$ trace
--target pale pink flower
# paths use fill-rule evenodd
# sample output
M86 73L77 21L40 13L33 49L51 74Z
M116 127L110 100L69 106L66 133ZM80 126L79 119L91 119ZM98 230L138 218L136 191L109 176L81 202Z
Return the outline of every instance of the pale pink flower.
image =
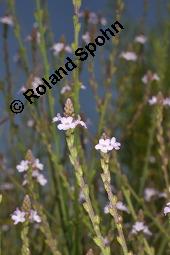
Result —
M123 211L129 213L129 212L128 208L124 205L122 201L118 201L116 204L116 208L121 211Z
M168 202L164 208L164 214L166 215L170 213L170 201L169 204Z
M58 55L63 49L64 51L64 43L59 42L59 43L54 44L51 49L54 51L54 55Z
M109 151L113 150L113 146L111 144L110 139L105 139L101 138L103 139L99 139L99 142L95 147L96 150L100 150L101 152L106 153Z
M54 44L51 49L52 49L55 56L56 56L63 51L68 52L66 53L71 53L72 51L71 47L68 45L63 44L65 43L60 42L55 44Z
M117 142L115 137L112 137L111 140L111 144L115 150L119 150L121 145L119 142Z
M6 16L8 15L5 16L0 18L0 22L7 25L11 26L15 25L14 24L12 16Z
M148 100L149 104L152 105L153 105L158 103L158 100L156 96L152 96L152 98ZM162 103L163 103L164 106L170 106L170 98L164 98Z
M147 40L147 37L141 34L141 35L136 36L135 38L135 42L137 42L141 44L145 44Z
M25 218L26 213L22 211L17 208L13 213L11 217L14 222L15 225L19 223L20 221L21 223L25 222L26 219Z
M153 97L148 100L148 101L150 105L154 105L157 104L158 100L156 96L151 96Z
M90 44L90 34L91 33L87 32L83 35L82 34L82 38L84 42L88 44L89 42Z
M170 106L170 98L165 98L163 101L163 105L168 106Z
M145 225L144 222L140 221L138 221L133 225L132 230L132 234L138 234L136 233L142 232L147 235L152 235L152 234L148 228L149 227Z
M40 223L41 222L41 218L40 217L37 213L37 211L31 209L30 211L30 215L29 218L31 222L35 222Z
M28 170L29 166L28 167L29 161L27 160L23 160L20 162L21 163L17 165L16 168L18 171L19 172L23 172Z
M149 202L150 200L151 202L152 197L157 196L158 195L158 191L156 189L152 188L146 188L144 191L144 199Z
M36 178L37 178L37 182L42 186L46 185L47 181L47 180L44 176L43 174L38 174Z
M104 207L104 212L105 214L109 214L109 210L110 208L109 204Z
M57 113L57 116L53 118L53 122L52 120L53 123L56 122L60 121L62 117L61 117L60 113Z
M93 12L91 12L90 11L89 16L88 22L95 25L96 23L97 25L99 20L97 14Z
M83 203L85 201L85 197L83 191L80 191L79 194L79 199L78 199L80 203Z
M118 201L116 204L116 208L121 211L123 211L129 213L129 212L128 208L124 205L122 201ZM112 205L109 204L105 206L104 209L104 213L107 214L109 213L110 207Z
M68 85L64 85L66 86L63 86L60 92L62 94L67 93L65 92L71 91L71 87Z
M106 18L102 17L100 20L101 25L103 25L103 26L107 25L107 21Z
M34 177L38 183L42 186L46 185L47 181L43 174L41 174L38 170L34 170L32 174L32 177Z
M33 167L39 170L43 170L44 166L40 161L37 157L37 160L36 158L33 164Z
M72 53L72 48L68 45L66 45L64 49L67 53Z
M40 85L42 85L42 81L41 78L37 77L34 77L33 81L32 82L32 86L34 93L34 94L39 95L37 91L36 92L36 88Z
M154 73L153 74L149 72L148 72L143 76L142 81L145 85L146 84L150 82L151 81L159 81L160 80L160 76L159 78L158 74Z
M41 36L39 31L38 30L38 25L39 24L35 23L33 25L33 33L29 35L26 37L26 41L30 41L30 42L34 40L35 40L36 43L39 44L41 39Z
M136 53L128 51L126 52L122 52L120 55L120 57L128 61L136 61L137 60L137 56Z
M106 153L109 151L114 150L112 149L119 150L120 148L121 143L120 145L120 143L116 142L116 138L114 137L110 138L112 139L106 138L108 139L102 139L104 138L99 139L99 142L95 147L96 150L100 150L101 152Z
M159 192L158 195L159 198L167 198L167 194L164 192Z
M34 120L33 119L29 119L27 122L27 126L29 127L33 127L34 125Z
M84 90L86 89L86 86L85 85L81 83L81 89Z
M70 117L62 117L60 121L62 122L57 126L59 130L63 130L74 129L76 127L75 122L73 118L74 117L68 116Z
M22 86L18 92L18 93L22 93L26 91L27 90L25 86Z
M80 116L78 119L74 119L74 118L70 116L68 117L61 117L59 113L56 118L55 116L53 119L53 122L57 122L60 121L61 123L57 126L59 130L64 130L73 129L78 125L80 125L86 128L87 128L86 124L80 119Z
M33 163L28 161L29 160L22 160L20 164L16 167L19 172L24 172L28 170L29 166L29 163L32 168L33 168L32 177L35 178L38 183L42 186L44 186L47 182L47 181L43 175L39 173L41 172L39 171L42 171L44 167L44 166L37 157ZM24 180L22 184L23 185L29 184L28 183L27 175L24 175Z

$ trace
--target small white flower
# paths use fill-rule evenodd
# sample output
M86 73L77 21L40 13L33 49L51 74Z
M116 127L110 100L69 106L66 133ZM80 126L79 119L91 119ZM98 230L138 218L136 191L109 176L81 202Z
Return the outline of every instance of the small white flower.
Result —
M30 35L27 36L25 40L29 42L33 41L34 39L36 43L39 44L40 42L41 36L39 31L35 31L35 32L34 36Z
M121 211L125 211L125 212L129 213L129 212L128 208L124 205L122 201L118 201L116 204L116 208Z
M153 97L148 100L148 101L150 105L158 104L157 103L158 101L156 96L151 96Z
M88 22L95 25L96 23L97 25L99 20L97 14L93 12L91 12L90 11L89 16Z
M142 81L145 85L146 84L150 82L151 81L159 81L160 79L160 77L155 73L153 74L149 72L148 72L143 76Z
M149 158L149 162L153 164L156 162L156 158L154 156L150 156Z
M18 92L18 93L25 92L27 90L25 86L22 86Z
M60 121L61 123L57 126L59 130L64 130L73 129L78 125L80 125L86 128L87 128L86 124L80 119L80 116L77 120L73 119L74 118L70 116L68 117L61 117L60 114L58 114L56 115L58 116L53 118L53 122L57 122Z
M106 18L102 17L100 20L101 25L103 25L103 26L107 25L107 21Z
M79 199L78 199L80 203L83 203L85 201L85 197L83 192L81 190L79 193Z
M137 221L133 226L132 228L132 232L133 234L137 234L139 232L143 232L143 233L148 235L152 235L152 234L146 225L141 221Z
M40 170L43 170L44 166L42 163L41 164L38 158L34 160L36 161L34 162L33 167L34 167Z
M64 51L64 43L59 42L59 43L54 44L52 47L53 51L54 51L54 55L58 55L63 49Z
M75 120L75 125L78 126L76 125L81 125L82 127L87 128L86 124L84 124L86 123L82 121L80 116L78 114L78 118L79 119Z
M71 87L69 85L65 85L64 88L63 86L60 92L62 94L67 93L65 92L71 91Z
M42 186L46 185L47 181L47 180L44 176L43 174L37 174L36 178L38 183Z
M25 212L22 211L17 208L14 212L11 217L14 222L15 225L19 223L20 221L21 223L25 222L26 218L25 220Z
M104 207L104 212L105 214L109 214L109 204Z
M170 106L170 98L165 98L163 101L163 105L168 106Z
M65 50L66 52L71 53L72 52L72 48L68 45L63 44L65 43L60 42L55 44L54 44L51 49L53 50L55 56L56 56L60 53Z
M10 26L13 26L14 24L12 16L3 16L5 17L1 17L0 20L1 23L6 24Z
M167 194L164 192L159 192L158 195L159 198L167 198Z
M119 150L121 145L119 142L116 142L116 138L114 137L112 137L111 140L111 144L115 150Z
M99 139L99 142L95 147L96 150L99 150L104 153L108 153L107 152L112 150L113 148L113 147L110 142L110 139Z
M57 113L57 116L53 118L52 122L54 122L52 123L56 122L60 121L62 117L61 117L60 113Z
M28 170L29 166L28 167L29 161L27 160L22 160L19 165L16 166L16 168L18 171L19 172L23 172Z
M170 201L169 204L168 202L164 208L164 213L166 216L169 212L170 214Z
M152 188L146 188L144 191L144 199L149 202L150 200L151 202L152 197L157 196L158 195L158 191L156 189Z
M122 58L128 61L136 61L137 60L137 56L136 53L132 52L128 51L130 52L122 52L120 56Z
M34 77L34 80L32 82L32 86L33 90L36 95L39 95L36 90L36 88L40 85L42 85L42 80L38 77Z
M73 118L74 117L68 116L70 117L62 117L60 121L62 122L57 126L59 130L63 130L74 129L76 127L75 122Z
M114 137L110 138L112 139L107 138L109 139L102 139L104 138L99 139L99 142L95 147L96 150L100 150L101 152L106 153L109 151L114 150L112 149L119 150L120 148L120 143L116 142L116 138Z
M135 42L137 42L141 44L145 44L147 40L147 37L143 35L140 35L135 37Z
M87 32L83 35L82 34L82 38L84 42L88 44L89 42L90 44L90 34L91 33Z
M86 86L85 85L81 83L81 89L84 90L86 89Z
M30 215L29 218L31 222L35 222L40 223L41 222L41 218L40 217L37 213L37 211L31 209L30 211Z
M29 127L33 127L34 125L34 120L33 119L29 119L27 122L27 126Z
M67 53L72 53L72 48L68 45L66 45L64 49Z

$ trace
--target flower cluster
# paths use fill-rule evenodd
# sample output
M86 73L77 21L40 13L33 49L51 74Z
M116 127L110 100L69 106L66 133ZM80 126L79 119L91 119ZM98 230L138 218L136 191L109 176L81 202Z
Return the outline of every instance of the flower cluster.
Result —
M59 122L61 123L57 125L58 129L61 130L66 130L73 129L78 125L80 125L84 127L85 128L87 128L86 124L81 120L80 116L78 116L78 119L76 119L70 116L64 117L60 117L62 116L58 113L56 117L53 118L53 123L55 122Z
M122 201L118 201L116 204L116 208L121 211L123 211L129 213L129 211L127 207ZM104 213L107 214L109 213L110 205L106 205L104 208Z
M131 51L126 51L128 52L122 52L120 55L120 57L128 61L136 61L138 57L137 57L136 53Z
M98 24L105 26L107 23L107 22L106 18L100 16L93 12L89 12L86 11L78 13L78 16L81 17L87 17L87 20L89 24L97 25Z
M85 43L89 44L87 43L90 43L91 39L90 34L91 33L87 32L86 33L82 35L82 39Z
M138 221L133 225L132 230L132 234L139 234L137 233L142 232L147 235L152 235L152 234L148 228L149 227L145 225L143 221Z
M157 73L153 73L149 71L143 76L142 81L144 84L147 84L152 81L159 81L160 79L160 78Z
M52 49L55 56L59 56L57 55L63 51L68 52L66 53L71 53L72 51L71 47L68 45L66 45L62 42L58 42L60 43L56 43L52 46L51 50Z
M147 37L141 34L141 35L136 36L134 41L141 44L145 44L147 41Z
M41 218L40 217L37 213L37 211L33 210L32 209L28 212L21 210L18 208L16 208L16 209L13 213L11 217L11 218L14 222L15 225L19 223L20 222L22 223L26 221L27 219L32 223L34 222L39 223L41 222Z
M22 160L16 167L17 171L21 173L25 172L30 168L28 167L32 167L32 177L35 178L38 183L42 186L44 186L47 182L46 178L44 176L41 172L42 171L44 167L42 163L40 163L39 159L35 159L34 162L31 162L27 160ZM28 182L27 177L25 174L24 179L23 185L26 185Z
M168 202L165 207L164 209L164 213L166 216L169 212L170 214L170 202Z
M15 25L14 24L12 16L6 16L8 15L1 17L0 20L1 23L11 26Z
M119 142L117 142L115 137L110 138L112 139L106 138L107 139L102 138L100 139L98 144L95 147L96 150L99 150L104 153L108 153L108 151L110 151L114 149L117 150L119 150L121 145Z
M154 197L162 198L166 198L166 193L164 192L160 192L157 190L153 188L151 188L147 187L149 188L145 188L144 193L144 198L147 202L152 201L150 200Z
M67 84L64 86L63 86L60 92L62 94L64 94L72 90L72 86ZM86 88L85 85L81 83L81 87L79 87L83 90L87 89Z
M159 104L159 101L157 96L152 96L148 101L149 104L152 105ZM170 106L170 97L168 98L164 98L162 103L163 103L164 106Z

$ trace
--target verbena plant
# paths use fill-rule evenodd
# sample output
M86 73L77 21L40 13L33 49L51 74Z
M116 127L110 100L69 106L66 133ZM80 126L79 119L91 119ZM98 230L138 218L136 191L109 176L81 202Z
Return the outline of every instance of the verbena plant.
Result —
M1 227L0 238L0 254L7 255L21 254L26 255L34 254L71 255L115 255L119 254L128 255L170 255L170 233L169 220L170 206L169 161L170 145L169 48L169 29L170 23L167 16L166 22L160 22L161 32L149 34L146 28L145 21L137 27L131 26L130 31L135 30L132 38L128 38L128 22L123 21L125 29L97 51L96 58L89 57L86 63L77 63L78 67L68 77L62 79L59 85L50 90L32 105L26 103L24 112L19 115L14 115L9 108L10 103L16 95L30 88L36 89L40 82L40 77L49 77L50 72L65 63L65 57L81 45L82 47L95 39L98 34L100 28L106 25L107 20L102 16L89 11L83 11L81 7L81 0L73 0L73 15L74 41L69 46L63 36L58 43L54 44L53 34L50 28L47 1L36 0L35 19L36 23L31 34L27 39L30 43L30 49L27 48L21 34L22 27L17 19L14 0L7 0L8 14L0 19L3 32L2 39L5 76L1 80L1 94L5 106L0 118L2 144L5 145L1 153L0 208L0 223ZM10 28L18 45L17 65L25 80L24 86L18 89L16 75L10 68L10 49L8 45ZM111 21L122 21L125 6L123 0L115 0ZM87 85L83 83L84 68L88 79ZM147 15L147 0L145 4L144 21ZM4 136L6 140L7 147L4 143Z

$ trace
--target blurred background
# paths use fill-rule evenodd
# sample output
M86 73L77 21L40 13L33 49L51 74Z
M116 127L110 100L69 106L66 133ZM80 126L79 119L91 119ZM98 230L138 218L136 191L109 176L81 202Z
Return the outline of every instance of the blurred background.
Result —
M128 179L132 189L129 188L132 196L132 201L137 218L140 208L154 235L153 239L149 241L149 245L155 248L155 253L138 253L143 244L141 240L129 237L130 229L135 217L125 215L125 233L129 247L133 250L135 255L169 255L169 228L168 223L163 217L162 208L168 198L162 172L162 162L159 157L159 138L157 134L160 127L164 128L167 156L170 150L170 118L169 109L165 108L162 122L161 116L155 117L157 113L148 102L151 97L156 95L161 91L164 98L170 96L169 58L170 54L170 5L168 0L100 0L82 1L79 20L81 27L77 46L84 46L89 38L83 39L84 35L88 32L90 36L90 41L98 35L101 27L106 29L118 19L124 27L115 40L109 40L103 47L97 48L95 58L91 57L78 68L78 73L76 79L72 74L64 79L48 93L44 95L31 106L23 99L22 92L36 84L35 79L50 75L56 69L64 63L66 57L73 55L67 50L58 51L56 44L61 43L70 47L75 43L75 28L73 24L74 7L71 0L56 1L52 0L0 0L0 105L1 109L0 118L0 191L3 195L3 202L0 208L1 242L0 255L11 255L20 254L20 228L13 227L10 216L15 207L20 206L27 189L22 184L22 178L16 170L16 165L25 158L26 153L30 148L34 155L39 158L45 167L44 173L49 183L44 187L38 187L37 190L48 217L50 225L54 234L59 233L59 249L66 255L76 255L85 254L89 248L94 247L95 254L100 254L92 240L93 233L86 215L81 206L82 201L81 192L77 188L73 170L69 161L69 153L65 140L64 132L60 134L51 120L58 112L62 113L65 101L69 96L77 106L75 110L87 124L89 130L85 131L78 130L76 134L80 139L79 153L87 181L89 185L95 209L103 219L102 230L111 242L116 240L114 233L114 225L110 218L105 218L103 209L107 201L101 185L99 158L94 148L103 131L112 136L116 136L122 145L118 157L122 171ZM115 170L119 168L114 155L110 165L113 179L113 189L120 199L130 203L127 197L123 192L129 187L124 187ZM42 234L37 238L38 226L31 233L33 254L51 254L46 246ZM9 109L10 102L15 99L22 99L26 107L22 113L15 115ZM147 187L159 190L163 196L158 200L154 198L151 204L143 198ZM130 52L137 59L133 60L121 55ZM120 254L120 248L116 243L113 247L114 254ZM136 41L137 36L143 36L147 41L142 43ZM12 17L12 25L6 23L3 17ZM97 21L89 23L90 12ZM74 200L70 196L71 192L76 193ZM79 237L76 244L76 233ZM67 212L66 219L63 211ZM67 185L62 181L66 180Z

